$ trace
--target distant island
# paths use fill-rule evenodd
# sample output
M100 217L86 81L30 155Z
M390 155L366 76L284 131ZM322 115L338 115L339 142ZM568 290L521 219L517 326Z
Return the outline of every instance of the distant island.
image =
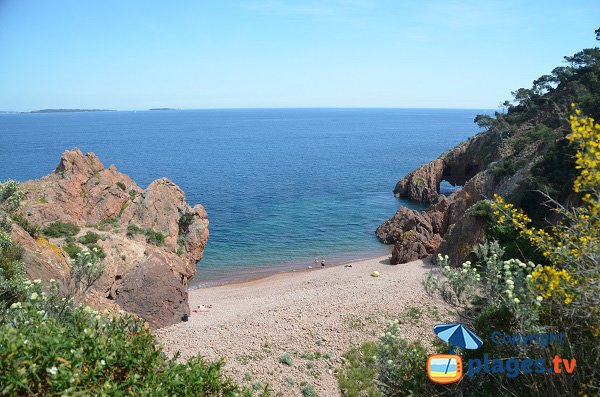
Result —
M153 111L161 111L172 110L176 110L178 109L170 108L152 108L148 110Z
M104 109L41 109L39 110L35 110L28 112L23 112L26 113L55 113L74 112L101 112L114 111L116 110Z

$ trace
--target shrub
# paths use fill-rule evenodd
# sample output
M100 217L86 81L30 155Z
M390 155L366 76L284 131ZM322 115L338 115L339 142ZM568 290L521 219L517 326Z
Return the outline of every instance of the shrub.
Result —
M80 237L78 240L81 244L87 245L88 244L95 244L100 238L100 236L96 233L89 231L85 234L85 235Z
M317 395L315 391L313 386L311 384L307 384L301 387L301 392L304 397L316 397Z
M280 357L279 362L288 366L292 366L293 364L293 360L290 354L289 353L285 353Z
M391 323L379 339L377 346L376 360L378 384L384 395L389 396L408 395L419 396L431 394L432 386L428 380L426 374L426 367L427 355L423 346L418 342L408 342L400 333L397 321Z
M40 234L40 225L31 224L26 217L17 213L15 213L10 216L12 220L16 223L22 228L31 236L35 238Z
M76 258L76 256L82 252L82 249L76 244L72 242L68 243L62 247L64 251L68 254L70 258Z
M145 233L146 237L146 242L158 246L163 245L165 237L162 233L149 229L147 229Z
M126 191L126 186L122 181L118 181L117 183L116 181L116 184L121 190Z
M0 183L0 211L2 211L10 214L14 212L19 208L23 195L19 190L19 184L14 180L7 180Z
M119 226L119 219L116 217L110 217L100 221L96 226L99 230L105 230L109 228L110 227L115 228Z
M43 234L49 237L59 237L74 236L81 231L79 227L73 224L69 223L57 222L53 222L43 229Z
M373 342L365 342L359 347L352 349L343 356L344 360L344 366L337 374L339 387L343 396L350 397L368 396L369 397L378 397L382 395L378 388L375 380L377 373L375 365L376 361L377 345Z
M389 324L376 343L366 342L359 347L351 350L344 355L345 365L338 374L339 386L343 396L353 397L364 396L374 397L385 396L428 396L434 394L435 386L427 380L426 370L427 354L423 346L418 342L409 342L401 336L397 319Z
M54 308L54 304L60 297L57 283L53 283L48 294L44 293L40 282L27 282L25 298L4 309L0 330L0 395L133 395L156 396L252 396L252 390L243 389L222 374L223 361L208 362L197 356L183 363L167 359L151 332L145 329L143 322L127 314L114 315L102 314L86 307L77 307L70 302L60 315ZM261 395L266 396L270 393L265 390Z

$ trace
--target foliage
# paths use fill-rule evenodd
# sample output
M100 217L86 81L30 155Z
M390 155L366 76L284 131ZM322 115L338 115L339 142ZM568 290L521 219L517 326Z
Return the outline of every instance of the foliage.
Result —
M394 320L380 337L377 346L377 353L376 360L378 385L384 396L417 396L430 395L433 388L426 376L426 367L427 355L425 350L419 342L409 342L401 335L397 320Z
M155 245L159 246L164 244L165 235L161 233L148 228L149 229L145 229L140 227L130 222L127 229L127 235L131 237L140 234L144 234L146 237L146 242Z
M373 342L365 342L360 346L352 349L344 355L344 366L342 370L337 373L339 387L343 396L348 397L357 397L361 396L372 397L380 397L381 393L377 387L375 379L377 373L375 364L376 362L377 344Z
M293 359L289 353L285 353L279 358L279 362L288 366L292 366L293 364Z
M35 238L40 234L41 230L39 225L31 224L26 217L18 213L14 213L10 215L11 219L23 229L31 236Z
M75 236L80 230L80 228L74 224L61 222L53 222L43 229L43 234L49 237L58 237Z
M116 184L121 190L126 191L126 186L122 181L118 181L117 183L116 181Z
M105 230L109 228L110 227L115 228L119 226L119 219L116 217L109 217L107 218L102 220L95 226L100 230Z
M10 214L16 211L19 207L21 201L23 197L23 193L19 191L19 187L18 183L14 180L7 180L0 183L0 211Z
M80 243L86 245L91 244L95 244L100 238L100 236L96 233L89 231L85 234L85 235L80 237L78 240Z
M93 395L196 396L200 395L221 396L251 396L252 391L241 388L222 375L223 361L209 363L199 357L195 357L184 363L167 359L151 332L145 328L142 321L127 314L110 315L70 303L59 312L56 303L61 301L58 285L54 281L48 293L44 293L41 282L28 282L24 284L25 298L4 309L0 330L0 395L43 395L47 396L78 395ZM262 395L269 395L267 390Z
M145 233L146 237L146 242L158 246L163 245L164 243L165 236L161 233L150 229L147 229Z
M82 249L76 244L72 242L69 242L61 248L67 253L70 258L76 258L76 256L82 252Z
M427 380L425 367L427 359L427 354L423 346L418 342L409 342L401 336L398 321L394 319L388 326L376 343L366 342L359 347L351 350L345 355L345 365L337 375L340 389L343 396L367 396L372 397L387 396L430 396L435 390L435 386Z

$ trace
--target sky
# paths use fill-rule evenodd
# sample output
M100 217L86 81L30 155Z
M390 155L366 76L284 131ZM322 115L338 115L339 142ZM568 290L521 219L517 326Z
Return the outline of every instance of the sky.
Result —
M520 87L529 87L534 79L562 64L562 57L598 44L593 31L600 26L600 1L508 0L427 1L378 0L179 0L175 1L139 0L0 0L0 110L24 111L47 108L97 108L127 110L161 107L185 108L342 107L459 108L493 109L510 97L510 92Z

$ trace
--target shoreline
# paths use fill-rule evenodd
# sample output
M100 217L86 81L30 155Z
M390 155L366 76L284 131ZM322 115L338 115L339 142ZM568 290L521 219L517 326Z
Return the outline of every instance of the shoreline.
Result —
M384 331L389 320L400 320L402 334L410 340L421 340L427 347L434 338L433 325L453 318L444 303L427 295L421 283L431 267L429 258L395 266L390 265L388 255L327 266L325 269L307 269L303 271L279 273L248 281L197 289L189 290L189 303L192 310L188 321L153 331L169 357L180 351L179 361L199 354L209 360L225 359L225 374L249 386L256 383L270 384L275 393L285 396L301 396L298 384L305 382L312 384L319 395L339 396L335 371L343 365L343 355L352 348L368 340L374 340ZM288 354L293 360L293 365L283 364L280 358ZM295 387L287 383L288 377L296 380ZM376 270L381 273L379 277L370 276ZM200 305L204 305L204 311L196 310Z
M327 262L325 267L315 264L310 265L298 263L274 266L273 268L261 270L254 270L244 271L226 276L221 279L210 280L206 282L199 281L198 283L194 283L194 278L192 278L189 287L189 291L217 287L226 285L239 284L264 279L275 275L291 273L302 273L334 267L343 266L357 262L385 257L390 257L393 245L389 245L389 251L386 255L376 254L361 256L357 256L352 259L340 259Z

